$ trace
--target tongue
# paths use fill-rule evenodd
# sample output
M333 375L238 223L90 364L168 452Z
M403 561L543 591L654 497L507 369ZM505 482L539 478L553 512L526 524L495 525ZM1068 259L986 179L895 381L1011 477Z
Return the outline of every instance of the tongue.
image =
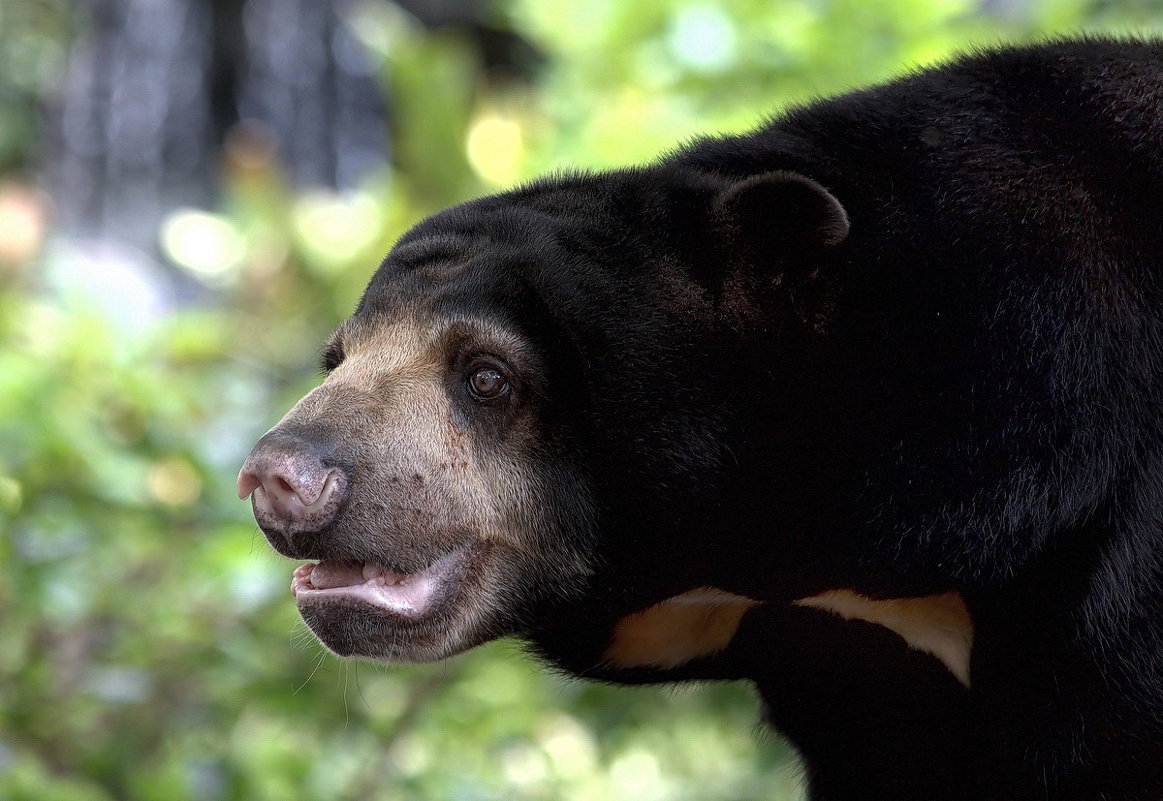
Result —
M319 589L327 589L345 586L350 586L363 583L362 572L364 562L334 561L329 560L318 563L311 571L310 576L311 585Z
M314 566L310 574L310 583L317 589L323 589L359 585L372 581L377 584L397 584L404 580L407 576L389 570L379 565L369 562L325 560Z
M355 600L407 616L415 616L425 611L449 567L456 562L456 553L440 560L429 568L419 574L400 574L372 562L324 560L316 564L309 563L302 565L294 571L291 589L301 605L313 603L327 598Z

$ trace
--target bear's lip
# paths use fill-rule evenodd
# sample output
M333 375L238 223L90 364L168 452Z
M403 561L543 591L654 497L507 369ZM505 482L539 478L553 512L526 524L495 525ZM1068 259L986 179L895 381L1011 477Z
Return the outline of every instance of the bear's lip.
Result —
M363 604L390 615L407 618L421 618L436 606L441 598L448 597L459 583L465 558L465 549L449 553L421 571L413 574L399 572L376 562L326 559L301 565L293 572L291 590L300 607L322 602Z

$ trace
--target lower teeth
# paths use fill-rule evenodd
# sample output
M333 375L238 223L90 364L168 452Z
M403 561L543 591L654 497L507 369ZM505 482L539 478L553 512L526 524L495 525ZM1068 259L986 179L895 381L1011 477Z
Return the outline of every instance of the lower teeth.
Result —
M381 586L400 583L400 577L377 564L370 562L364 562L362 569L362 573L364 578L367 583Z

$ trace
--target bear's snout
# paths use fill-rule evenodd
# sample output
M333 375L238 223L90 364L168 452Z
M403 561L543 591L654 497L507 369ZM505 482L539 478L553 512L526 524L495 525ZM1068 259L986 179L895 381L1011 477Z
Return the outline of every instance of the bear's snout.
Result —
M240 498L251 497L255 518L276 549L289 555L304 550L306 536L326 528L333 520L346 492L348 481L347 473L337 466L326 463L321 455L307 442L283 437L273 438L268 436L259 441L249 455L239 473L237 489Z

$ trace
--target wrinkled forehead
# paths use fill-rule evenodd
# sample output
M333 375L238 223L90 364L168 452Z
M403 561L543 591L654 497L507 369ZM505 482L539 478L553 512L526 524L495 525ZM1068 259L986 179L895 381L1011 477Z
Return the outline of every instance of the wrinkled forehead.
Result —
M427 363L434 367L445 366L455 353L486 353L502 355L509 360L532 361L536 359L535 348L519 327L498 316L451 312L447 309L420 307L412 309L400 308L390 313L371 312L355 315L338 328L327 346L339 350L347 360L360 359L373 362L377 370L391 372L408 365Z
M518 259L514 255L501 252L485 243L476 244L456 239L443 239L399 244L385 259L372 278L356 311L356 317L410 314L450 316L464 315L475 316L502 315L522 302L523 291Z
M390 330L418 332L413 336L399 339L417 348L426 337L445 342L469 333L503 352L514 352L518 342L567 361L587 318L579 312L593 296L594 263L575 242L579 228L593 236L595 214L586 211L593 198L574 184L531 188L522 191L482 198L451 208L422 221L402 237L375 272L351 320L337 334L355 344Z
M554 226L552 218L520 204L509 203L491 196L440 212L416 225L397 242L374 275L359 306L428 306L447 313L486 314L498 308L511 307L527 298L529 274L554 260Z
M357 353L377 353L377 360L414 360L426 353L439 360L449 352L471 350L505 354L513 358L531 357L531 341L544 336L545 309L530 289L512 255L458 238L443 237L403 243L388 256L373 277L354 315L335 332L329 345L349 358Z

